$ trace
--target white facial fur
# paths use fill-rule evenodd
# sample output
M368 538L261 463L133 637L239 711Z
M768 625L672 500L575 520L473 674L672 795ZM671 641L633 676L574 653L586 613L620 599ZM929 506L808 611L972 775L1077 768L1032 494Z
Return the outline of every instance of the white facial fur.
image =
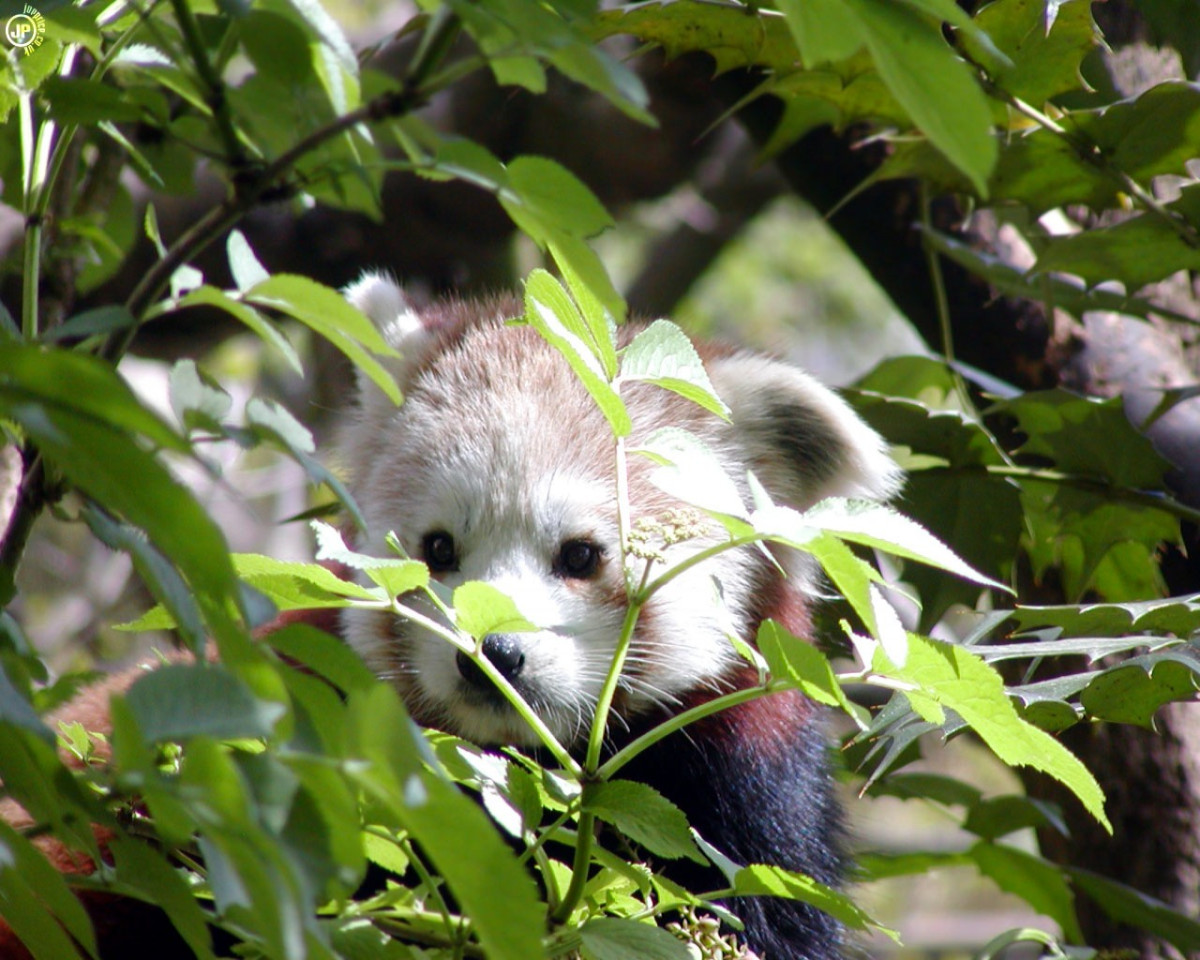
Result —
M560 356L531 330L492 322L517 311L515 305L449 305L419 316L390 281L370 275L348 290L350 301L364 310L404 356L393 368L407 401L398 409L368 383L361 384L361 413L344 435L343 451L369 531L359 550L387 556L384 535L393 530L411 556L422 558L423 538L432 531L450 534L457 549L457 568L437 575L447 588L469 580L483 580L510 595L538 631L514 635L525 661L514 683L556 735L570 745L585 734L625 616L625 588L617 533L613 441L606 422ZM740 485L751 468L780 502L803 507L827 494L884 496L894 491L898 475L877 437L834 395L789 366L739 353L710 361L710 375L745 428L740 434L676 396L654 388L640 388L627 398L635 427L632 442L663 423L677 424L705 436ZM719 688L740 660L726 635L731 628L745 637L757 615L756 596L770 568L759 553L740 550L695 568L655 596L639 621L618 698L617 720L627 722L658 707L669 711L691 692ZM463 677L452 645L413 623L380 613L346 611L345 637L380 675L395 682L416 719L484 743L534 744L534 735L512 711ZM633 517L653 517L676 504L649 483L650 464L636 459L629 461ZM604 553L593 575L566 577L555 562L565 541L596 543ZM803 428L793 441L778 421L780 410L802 411ZM671 562L706 544L693 541L670 549ZM405 598L428 616L438 615L426 597ZM797 441L820 447L818 456L796 455Z

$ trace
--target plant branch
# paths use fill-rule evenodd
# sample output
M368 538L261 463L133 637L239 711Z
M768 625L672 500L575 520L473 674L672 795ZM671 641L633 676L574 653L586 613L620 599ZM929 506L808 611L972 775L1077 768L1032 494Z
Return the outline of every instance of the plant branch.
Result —
M615 694L632 639L641 607L640 603L631 601L627 607L616 649L598 699L590 733L585 764L585 770L590 773L597 771L600 765L600 756L603 745L609 715Z
M794 685L783 682L772 682L765 686L748 687L717 697L677 714L633 740L607 760L595 773L599 779L608 779L643 752L669 735L690 724L720 712L784 689L792 689Z
M1200 232L1184 218L1171 211L1145 187L1124 170L1114 164L1109 156L1098 144L1076 132L1068 130L1043 112L1000 87L983 73L985 88L1023 116L1066 141L1081 160L1099 170L1150 213L1167 224L1189 247L1200 248Z
M194 65L206 90L205 98L216 122L218 132L224 144L229 164L236 172L247 166L248 160L245 150L236 130L230 110L223 80L212 65L200 34L200 30L188 0L171 0L178 24Z
M141 279L125 303L135 322L125 331L111 334L100 348L99 356L114 365L129 348L141 324L176 270L210 245L268 195L286 189L282 181L303 156L325 142L358 125L403 115L422 105L429 95L424 85L448 51L460 28L457 18L449 14L435 16L399 91L389 91L312 133L254 175L241 181L238 189L186 231ZM49 121L43 124L35 142L32 93L22 93L18 103L25 207L27 214L23 278L22 329L26 340L36 339L38 323L38 287L44 211L49 199L45 188L53 171L50 149L54 131ZM0 547L0 603L7 604L15 592L15 574L34 522L52 495L45 489L46 471L40 454L30 446L23 454L27 468ZM64 58L63 70L72 69L75 47ZM186 0L177 0L175 8L187 17ZM98 68L107 68L107 59Z
M423 84L447 52L459 29L457 17L448 14L435 17L399 91L387 91L357 109L339 117L304 137L288 150L253 174L240 179L234 192L206 215L174 243L167 254L143 277L125 303L137 323L122 336L111 338L102 354L111 361L118 359L128 347L147 311L164 289L175 271L199 253L267 196L288 192L283 181L302 158L326 142L363 123L373 123L407 114L424 103L428 95Z
M565 894L550 916L552 922L560 924L566 923L574 909L581 899L588 879L591 859L591 849L595 839L596 818L594 813L583 808L579 817L574 859L572 864L571 881Z

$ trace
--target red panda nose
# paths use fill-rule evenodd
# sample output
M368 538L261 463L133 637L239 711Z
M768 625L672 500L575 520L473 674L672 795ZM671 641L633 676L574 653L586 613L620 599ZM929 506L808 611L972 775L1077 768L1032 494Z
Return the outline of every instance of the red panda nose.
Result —
M489 634L484 637L482 645L482 653L510 683L515 681L524 667L525 659L519 637L509 634ZM486 690L493 690L493 685L486 675L470 657L461 651L456 654L456 664L460 675L475 687Z

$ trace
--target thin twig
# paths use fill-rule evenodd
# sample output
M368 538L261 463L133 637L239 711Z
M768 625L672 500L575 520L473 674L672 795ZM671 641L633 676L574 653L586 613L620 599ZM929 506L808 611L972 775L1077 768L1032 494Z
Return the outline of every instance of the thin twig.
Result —
M216 122L218 132L224 144L228 162L235 171L243 170L248 162L246 152L236 130L230 110L224 82L211 63L200 33L200 29L188 0L171 0L179 27L201 81L205 89L205 98Z
M448 52L461 27L456 17L449 14L435 16L399 91L385 93L309 135L253 176L240 179L238 189L186 231L144 276L125 303L135 322L129 329L108 336L98 355L114 365L128 350L141 323L178 268L203 251L266 196L286 190L283 180L302 157L323 143L356 126L403 115L422 105L429 95L424 85ZM46 123L34 141L32 94L21 96L19 104L26 209L30 215L26 227L22 326L26 339L36 340L38 321L38 284L44 212L49 199L44 192L52 169L49 162L52 131ZM0 545L0 606L6 605L15 593L15 575L35 519L56 494L47 488L47 476L41 455L31 444L23 452L26 468L18 497Z

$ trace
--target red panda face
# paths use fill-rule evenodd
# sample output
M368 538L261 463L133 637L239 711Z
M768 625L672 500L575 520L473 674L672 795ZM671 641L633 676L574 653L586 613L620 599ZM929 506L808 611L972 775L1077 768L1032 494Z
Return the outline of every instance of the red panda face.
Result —
M561 356L532 329L503 323L521 312L515 302L486 305L452 304L420 317L409 310L395 286L371 276L349 293L405 355L394 370L406 397L400 408L365 386L360 415L342 443L355 494L369 527L358 550L387 557L386 536L392 530L410 556L423 560L443 589L481 580L511 597L535 631L493 634L483 639L483 653L521 693L561 742L571 745L585 738L626 614L626 577L617 524L616 447L607 422ZM718 361L733 374L726 400L748 412L742 432L674 394L642 384L623 393L634 425L630 448L660 426L680 426L705 438L745 497L750 468L789 504L815 500L827 488L850 493L856 484L872 492L844 434L850 433L879 477L874 492L889 493L896 474L875 436L828 391L797 397L773 361L733 354ZM695 692L721 689L740 661L729 636L749 637L763 614L761 598L779 574L762 551L743 548L698 565L656 594L641 614L620 684L614 722L625 723L657 709L671 712ZM537 744L537 739L472 661L418 622L381 612L349 610L344 619L344 634L378 674L395 682L416 720L483 743ZM651 461L629 458L631 519L654 518L682 505L657 486ZM714 523L705 535L668 548L667 564L724 538ZM404 598L423 617L443 617L429 597ZM805 405L791 433L776 421L800 402ZM809 583L801 562L785 557L800 590ZM752 384L755 405L740 402Z
M408 373L404 406L384 411L370 461L359 463L354 492L369 524L364 552L387 555L383 537L393 530L409 555L425 561L438 582L448 590L468 581L484 581L512 598L537 631L495 635L484 640L484 652L568 745L585 734L621 632L626 592L617 521L614 441L605 420L559 355L532 330L505 326L490 317L450 336ZM484 676L449 643L412 622L380 613L348 613L347 636L379 674L396 682L417 720L486 743L536 744L535 737ZM712 571L696 570L654 598L635 637L621 689L621 715L634 716L658 705L669 707L691 690L716 684L736 658L717 600ZM630 407L639 414L641 433L673 418L710 419L685 401L647 393ZM677 504L648 483L648 466L632 465L632 515L652 515ZM429 599L414 595L407 600L426 616L441 617ZM721 579L737 582L737 570L725 562ZM746 590L737 584L725 588L739 598Z

